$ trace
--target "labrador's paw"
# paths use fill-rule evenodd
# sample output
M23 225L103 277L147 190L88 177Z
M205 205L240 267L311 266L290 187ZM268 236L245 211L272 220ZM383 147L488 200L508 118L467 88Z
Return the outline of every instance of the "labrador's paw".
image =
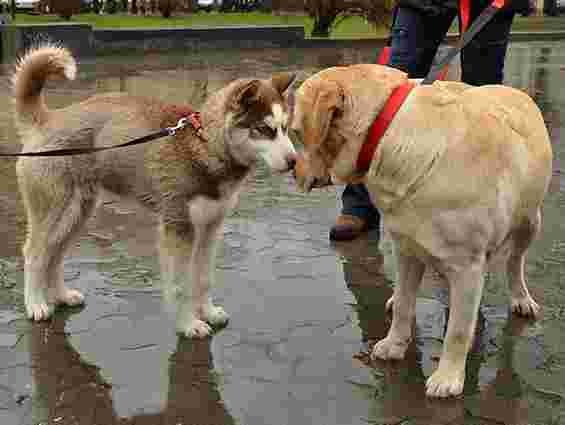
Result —
M385 311L388 313L392 312L393 307L394 303L394 298L392 295L386 302L385 307Z
M408 347L408 342L403 342L398 340L398 339L387 336L387 337L376 343L371 354L371 357L374 361L375 359L390 360L402 360Z
M460 395L463 391L465 376L464 369L462 372L457 370L451 370L448 368L438 368L428 379L426 383L426 395L430 397L443 398L451 397Z

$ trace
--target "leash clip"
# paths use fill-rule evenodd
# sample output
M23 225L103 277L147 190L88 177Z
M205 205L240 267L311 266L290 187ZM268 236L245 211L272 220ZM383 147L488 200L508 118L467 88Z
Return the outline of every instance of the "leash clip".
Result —
M180 119L179 120L176 126L167 128L167 129L169 136L174 136L178 130L181 130L187 126L188 122L188 118L184 117Z
M167 128L167 131L170 136L174 136L178 131L183 129L190 124L193 128L198 136L201 137L202 133L202 126L200 122L200 114L197 112L192 112L186 117L179 119L176 126Z

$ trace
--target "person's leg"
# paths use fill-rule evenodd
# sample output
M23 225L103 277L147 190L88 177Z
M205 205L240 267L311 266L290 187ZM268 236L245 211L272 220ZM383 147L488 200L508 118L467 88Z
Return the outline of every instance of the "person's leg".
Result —
M346 186L346 187L342 194L342 198L344 205L342 212L344 214L354 215L360 217L367 217L373 213L374 207L371 202L369 194L364 184L351 184Z
M508 43L509 35L514 15L510 13L499 12L475 37L461 52L462 72L462 81L472 85L502 84L504 75L504 66Z
M422 78L427 74L439 45L443 39L455 16L455 11L436 16L427 16L415 10L401 7L397 11L396 19L391 30L391 53L389 66L406 71L411 78ZM379 212L371 202L368 191L363 184L352 184L346 186L342 194L342 211L335 224L330 231L330 239L335 241L352 240L367 231L379 227Z
M399 8L396 19L391 30L391 53L389 66L408 72L409 78L424 78L429 71L439 45L443 41L452 22L456 15L456 11L446 10L443 14L436 16L427 16L418 11L408 8Z
M380 216L378 211L372 203L368 192L364 184L348 184L341 194L342 206L341 214L337 218L336 223L330 230L330 240L337 241L342 241L355 239L361 234L367 231L378 228Z

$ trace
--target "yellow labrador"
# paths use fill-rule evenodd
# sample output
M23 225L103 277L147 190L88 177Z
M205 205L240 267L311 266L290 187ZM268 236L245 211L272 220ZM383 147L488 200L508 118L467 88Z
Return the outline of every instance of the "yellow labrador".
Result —
M540 210L551 177L552 151L548 134L540 111L529 96L518 90L498 85L475 87L456 82L437 82L432 85L416 86L408 96L380 141L367 173L356 170L356 162L369 128L394 89L408 80L406 74L394 69L377 65L355 65L324 70L306 80L296 92L291 131L306 146L294 170L298 185L304 192L329 183L365 182L374 202L383 212L384 226L395 243L399 280L387 305L393 310L393 321L387 337L375 344L372 355L381 359L402 359L412 338L412 324L415 314L416 293L426 266L431 266L444 276L450 287L450 316L439 367L426 382L428 396L446 397L460 394L463 389L466 359L472 340L483 287L482 274L490 259L498 253L508 252L507 263L512 311L521 315L535 317L540 309L527 290L524 272L525 252L542 224Z

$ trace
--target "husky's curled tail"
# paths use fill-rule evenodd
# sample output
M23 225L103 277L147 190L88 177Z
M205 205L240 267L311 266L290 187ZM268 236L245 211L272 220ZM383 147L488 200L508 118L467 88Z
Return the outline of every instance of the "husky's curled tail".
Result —
M76 77L77 67L76 62L69 50L63 47L47 44L30 49L18 60L13 78L13 86L17 119L22 122L33 124L41 122L47 111L42 92L43 87L48 79L65 79L72 80Z

